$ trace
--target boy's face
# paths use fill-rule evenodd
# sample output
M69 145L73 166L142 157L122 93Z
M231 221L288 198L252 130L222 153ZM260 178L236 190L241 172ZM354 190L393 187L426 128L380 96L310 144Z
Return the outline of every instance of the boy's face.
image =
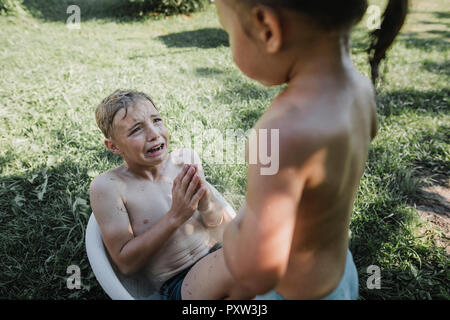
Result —
M141 166L156 165L162 162L168 155L169 134L167 129L164 125L161 116L151 102L145 99L140 99L134 106L130 106L127 110L123 109L119 110L115 116L113 122L114 137L110 140L110 146L106 146L114 153L122 155L128 165L137 165Z

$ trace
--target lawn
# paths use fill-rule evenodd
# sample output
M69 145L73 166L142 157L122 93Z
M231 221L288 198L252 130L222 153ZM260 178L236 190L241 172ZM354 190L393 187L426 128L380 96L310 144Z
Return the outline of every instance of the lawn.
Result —
M65 13L48 16L36 13L22 17L0 16L0 299L106 299L90 268L85 251L84 234L90 212L88 188L92 179L100 173L120 164L120 160L105 151L94 117L95 106L107 95L118 88L130 88L146 92L153 97L172 135L172 149L186 145L177 132L193 130L200 124L205 129L249 130L282 87L266 88L244 77L233 63L226 34L219 26L214 7L189 16L151 17L134 20L115 20L110 17L95 18L82 16L81 29L72 31L65 26ZM378 115L380 130L371 147L369 158L356 200L351 225L351 247L360 276L360 299L450 299L449 272L450 171L449 48L450 4L443 0L415 0L406 25L383 66L384 78L378 87ZM207 177L237 209L244 199L246 164L218 164L203 158ZM355 64L363 73L368 74L367 58L364 50L368 43L366 24L363 20L353 34L352 54ZM81 290L68 290L66 267L76 264L81 268ZM381 289L369 289L367 267L377 265L381 271Z

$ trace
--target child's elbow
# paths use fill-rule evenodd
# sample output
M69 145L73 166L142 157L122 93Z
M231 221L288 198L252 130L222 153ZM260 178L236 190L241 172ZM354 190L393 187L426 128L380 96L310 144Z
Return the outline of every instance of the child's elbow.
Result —
M131 273L133 273L131 269L124 265L118 264L116 262L116 265L119 271L122 275L129 276L133 274Z
M256 295L264 294L269 291L274 289L282 278L282 273L278 270L274 269L256 273L239 273L236 275L236 279L240 284L246 288L251 292Z
M136 261L131 260L131 257L126 255L125 251L124 253L124 249L123 247L119 254L114 255L116 256L111 256L114 263L116 267L120 273L126 276L130 276L138 272L139 271L138 266L135 262Z
M125 267L121 269L119 267L119 270L123 275L128 277L134 275L137 271L127 267Z
M126 276L131 276L138 272L138 270L132 265L125 262L118 260L120 261L115 262L115 264L120 273Z

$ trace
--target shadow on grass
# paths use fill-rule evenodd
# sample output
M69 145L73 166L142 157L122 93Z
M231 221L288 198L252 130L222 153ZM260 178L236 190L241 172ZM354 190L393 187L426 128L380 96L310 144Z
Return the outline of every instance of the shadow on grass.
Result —
M227 33L223 29L215 28L206 28L190 31L186 31L177 33L173 33L157 37L156 39L162 41L169 48L188 48L192 47L204 49L216 48L222 46L229 46L229 42Z
M196 68L195 72L197 76L206 77L213 77L215 76L224 74L224 71L221 70L217 68L210 68L207 67L203 68Z
M165 17L166 9L163 5L155 9L155 1L116 0L24 0L23 5L28 12L34 17L46 21L53 21L66 22L69 17L75 12L73 11L67 12L69 6L76 5L80 9L81 21L85 21L97 19L102 19L107 21L112 20L116 22L128 22L147 19L159 19Z
M445 38L450 38L450 33L449 31L441 30L431 30L426 32L434 35L436 35L441 36Z
M370 194L359 191L358 196L366 200L358 200L356 207L359 213L353 216L351 224L352 235L350 245L360 277L360 293L362 299L449 299L445 283L444 270L449 266L444 250L428 239L423 241L417 238L411 227L417 218L417 214L414 208L414 199L410 198L411 194L417 195L420 189L409 186L415 177L410 177L408 168L414 166L413 162L400 165L395 160L395 152L382 147L375 147L370 150L366 172L372 185ZM382 279L381 284L381 290L371 290L367 288L366 282L371 274L366 271L370 265L380 266Z
M450 75L450 61L447 60L439 63L434 61L426 60L423 64L422 68L427 71L433 73L446 75Z
M378 111L385 116L398 115L408 110L414 110L436 114L447 113L449 112L448 103L448 98L450 90L446 89L433 90L424 92L410 89L395 91L387 92L382 92L378 97Z
M134 54L129 56L128 59L131 60L149 59L156 58L161 58L169 56L178 55L183 55L185 54L194 52L198 50L199 49L191 48L175 50L167 50L166 52L155 54L145 54L147 53L141 54Z
M448 12L431 12L432 16L433 15L436 20L428 21L420 21L421 24L430 25L444 25L448 27L450 26L450 13ZM423 12L421 13L429 14L430 12Z
M433 12L433 16L434 14L436 18L441 19L450 19L450 12L446 11L448 12Z
M446 154L450 140L450 127L445 125L441 125L436 128L436 132L432 134L426 131L418 131L414 140L417 146L421 146L422 152L417 152L414 162L415 166L420 168L418 176L423 180L428 182L433 185L438 185L444 187L448 187L449 179L448 174L450 171L450 161L446 159Z
M404 44L407 49L417 49L421 50L425 52L439 52L443 53L448 51L450 47L450 43L443 38L431 37L421 36L415 32L411 32L409 33L404 33L399 36L397 41L399 41ZM432 30L425 33L426 34L434 35L438 34L440 35L442 34L440 30Z
M89 172L92 168L68 161L64 161L48 167L42 166L19 175L1 176L0 181L0 207L2 208L0 216L0 267L2 271L0 275L0 296L7 299L109 299L96 280L91 269L86 255L84 237L87 224L91 211L88 192L89 184L92 179ZM66 285L67 275L66 270L69 265L79 265L81 273L82 290L69 290ZM116 161L100 151L95 157L103 162Z
M443 22L437 21L420 21L421 24L428 25L443 25L449 27L450 25L450 23Z
M73 11L67 12L68 6L75 5L80 8L80 14L81 22L94 19L116 19L126 21L141 18L140 13L143 6L136 2L131 2L128 0L96 0L94 5L93 0L24 0L23 5L32 16L47 21L53 21L66 22L69 17L74 13Z
M5 156L0 156L0 174L4 173L3 172L3 168L8 164L13 161L14 161L15 157L14 153L9 149L7 149L5 153Z

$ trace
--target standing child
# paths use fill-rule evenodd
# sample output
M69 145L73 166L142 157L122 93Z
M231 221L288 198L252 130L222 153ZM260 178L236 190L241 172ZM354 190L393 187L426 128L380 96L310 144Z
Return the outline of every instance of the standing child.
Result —
M231 222L225 231L223 243L226 264L234 278L246 289L267 299L358 299L358 274L349 248L349 227L354 199L367 161L369 146L377 131L376 109L373 84L358 71L352 63L348 49L348 40L352 27L362 19L368 5L366 0L348 0L344 1L326 0L309 1L273 0L215 0L220 22L229 35L234 61L245 75L267 86L288 84L287 88L279 94L255 125L256 130L279 130L278 150L279 164L278 173L271 175L261 175L262 163L250 164L248 169L246 202L240 211L238 218ZM389 0L381 28L373 33L373 42L370 51L373 82L377 77L378 66L403 24L407 10L407 0Z

